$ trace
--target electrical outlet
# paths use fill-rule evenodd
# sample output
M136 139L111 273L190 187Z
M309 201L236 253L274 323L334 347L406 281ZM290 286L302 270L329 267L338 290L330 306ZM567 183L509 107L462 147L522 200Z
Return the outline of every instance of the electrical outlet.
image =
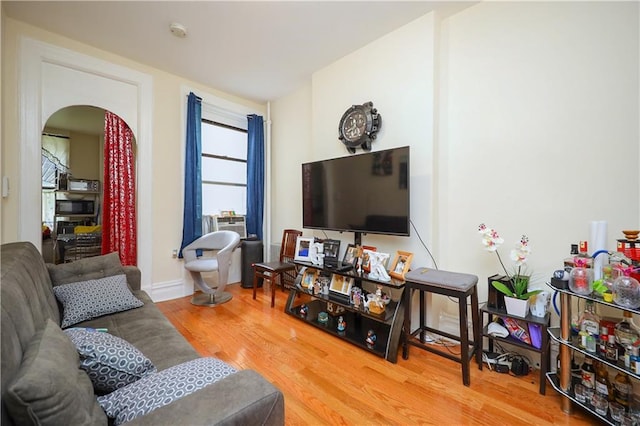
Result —
M172 256L174 259L178 257L178 250L176 249L175 248L172 252Z

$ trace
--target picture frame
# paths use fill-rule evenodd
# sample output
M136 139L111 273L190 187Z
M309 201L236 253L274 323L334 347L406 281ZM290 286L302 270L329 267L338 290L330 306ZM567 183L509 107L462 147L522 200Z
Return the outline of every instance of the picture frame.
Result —
M311 268L307 268L304 272L300 283L301 287L305 289L308 289L314 286L316 279L318 275L318 270Z
M339 261L339 252L341 241L333 239L325 239L323 242L323 249L324 257L323 259L325 268L326 267L332 268L337 266Z
M350 296L350 292L354 282L353 278L345 276L338 274L333 274L331 279L330 290L332 292L340 294L344 296Z
M295 253L294 260L299 261L311 262L311 253L310 249L311 245L314 241L313 238L297 236Z
M361 251L360 247L353 244L348 244L342 262L343 265L350 264L354 267L358 266L357 265L358 260L360 257Z
M377 248L373 246L362 246L362 270L367 273L371 271L370 254L372 252L376 252Z
M413 257L413 253L404 251L397 250L396 254L389 273L390 276L397 279L404 280L405 274L409 271L411 263Z

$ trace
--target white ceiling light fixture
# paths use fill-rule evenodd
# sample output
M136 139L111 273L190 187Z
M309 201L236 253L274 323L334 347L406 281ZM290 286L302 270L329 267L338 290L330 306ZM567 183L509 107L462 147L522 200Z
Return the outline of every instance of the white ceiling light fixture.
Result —
M172 23L170 26L170 30L173 35L179 38L185 38L187 35L187 30L185 26L179 23Z

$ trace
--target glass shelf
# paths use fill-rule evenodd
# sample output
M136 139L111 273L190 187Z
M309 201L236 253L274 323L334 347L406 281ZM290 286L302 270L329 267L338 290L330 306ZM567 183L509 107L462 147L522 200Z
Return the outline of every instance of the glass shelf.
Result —
M590 300L597 303L617 309L630 312L636 314L640 315L640 310L636 309L627 308L623 306L616 304L612 302L606 302L601 298L588 295L581 295L573 292L569 289L561 289L554 286L547 282L546 284L552 289L561 293L563 293L573 297L578 297L586 300Z
M547 330L552 340L560 344L568 346L573 350L581 353L607 365L619 371L626 373L631 377L640 380L640 375L625 367L623 361L619 360L616 362L609 360L596 353L589 352L584 349L579 347L576 343L578 339L577 337L573 337L568 341L561 339L561 332L559 327L551 327Z
M546 375L547 379L553 388L559 393L587 411L597 417L606 424L614 426L618 424L610 417L609 410L606 416L603 416L597 413L594 408L590 403L585 402L581 402L576 399L572 391L566 392L561 389L558 378L556 373L547 373Z

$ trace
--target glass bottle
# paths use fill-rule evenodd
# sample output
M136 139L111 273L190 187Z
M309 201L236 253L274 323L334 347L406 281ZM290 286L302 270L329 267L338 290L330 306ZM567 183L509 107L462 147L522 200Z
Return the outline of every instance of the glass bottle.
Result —
M582 383L586 388L593 389L595 388L595 370L593 366L593 361L590 356L586 356L583 363L581 368L582 376Z
M614 401L614 392L613 387L610 381L608 372L607 367L604 363L598 363L596 370L595 393L603 396L610 401Z
M625 373L620 371L615 377L614 382L614 391L615 401L628 408L632 392L632 385L628 375Z
M579 319L579 324L581 339L580 346L587 349L587 341L590 336L597 336L599 331L599 324L600 320L598 316L595 312L595 305L593 301L587 300L584 312L581 315ZM594 350L591 352L595 352L595 348Z
M600 329L599 343L598 350L599 355L600 355L604 357L606 356L606 347L609 340L608 330L608 326L601 326ZM614 337L614 344L615 342L615 335Z
M618 350L619 358L624 355L627 346L631 345L637 340L639 336L637 331L633 327L631 323L632 313L628 311L623 311L623 319L615 325L614 332L618 346Z
M605 359L616 362L618 359L618 351L615 338L615 335L609 335L608 337L608 341L606 345Z

